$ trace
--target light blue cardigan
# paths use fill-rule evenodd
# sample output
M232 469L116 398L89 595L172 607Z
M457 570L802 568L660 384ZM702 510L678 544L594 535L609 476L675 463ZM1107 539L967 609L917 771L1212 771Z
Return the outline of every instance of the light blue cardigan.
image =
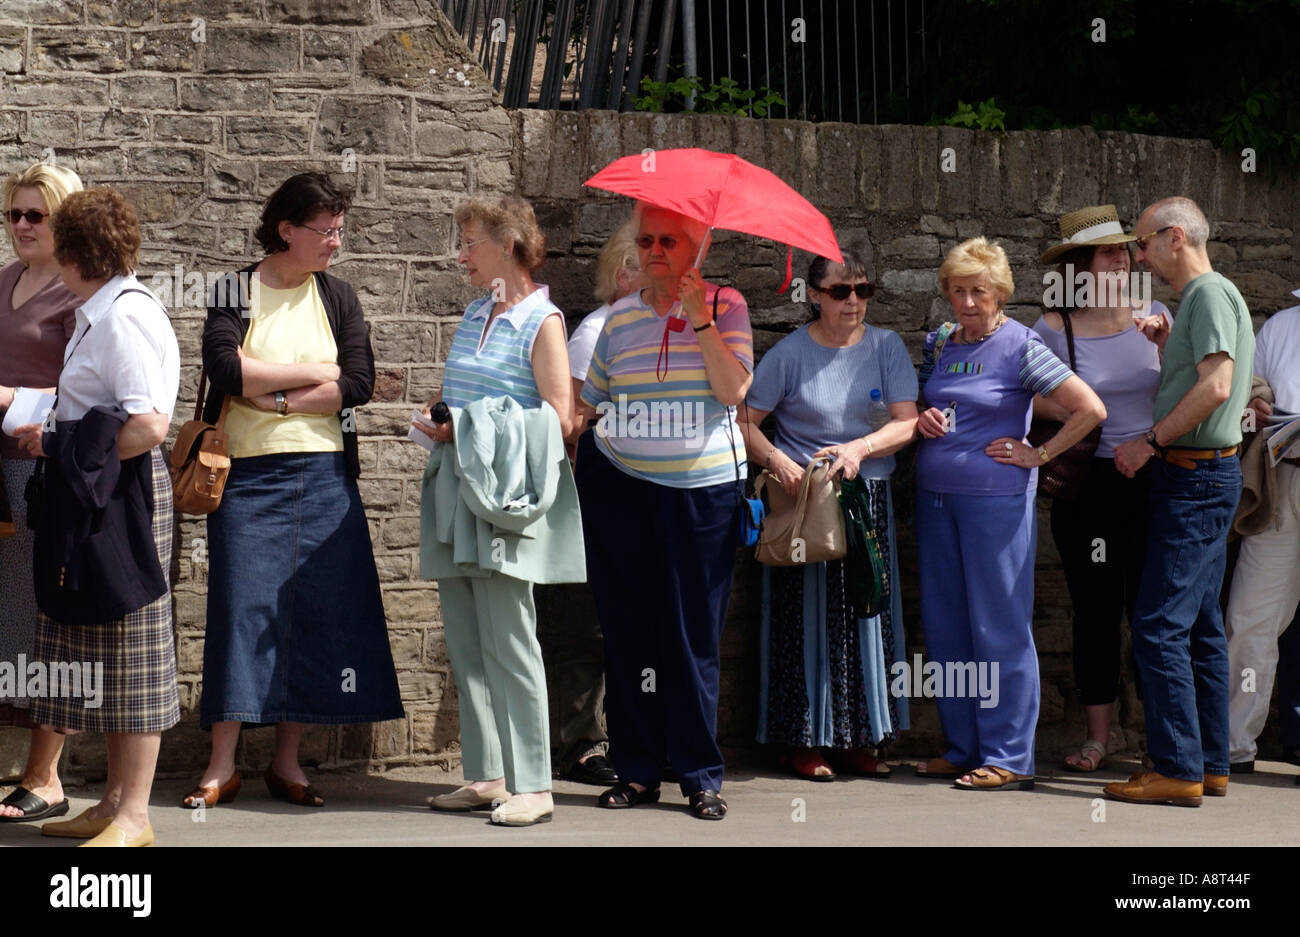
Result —
M525 409L509 396L484 397L463 408L452 407L453 442L435 444L423 477L420 522L420 576L425 579L452 577L487 577L492 571L534 583L586 582L585 551L577 492L555 411L546 401L538 408Z

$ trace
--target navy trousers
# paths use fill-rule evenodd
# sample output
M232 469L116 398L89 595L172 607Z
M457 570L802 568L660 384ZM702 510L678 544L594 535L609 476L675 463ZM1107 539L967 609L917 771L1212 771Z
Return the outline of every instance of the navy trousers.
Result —
M716 739L720 638L731 590L737 542L738 490L734 482L694 489L671 488L632 477L614 467L602 453L592 452L579 456L575 473L581 499L588 570L604 640L609 759L622 780L657 788L665 762L673 764L684 796L706 789L721 790L724 764Z

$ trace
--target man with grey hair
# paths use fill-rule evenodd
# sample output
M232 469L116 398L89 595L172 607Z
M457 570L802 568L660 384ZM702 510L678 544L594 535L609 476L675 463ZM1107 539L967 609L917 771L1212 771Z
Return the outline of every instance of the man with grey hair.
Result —
M1212 269L1205 247L1210 228L1200 208L1190 199L1177 197L1157 201L1143 212L1135 229L1137 259L1182 296L1173 327L1152 324L1150 337L1163 347L1162 366L1151 431L1116 448L1115 462L1120 471L1131 477L1152 457L1151 523L1143 574L1132 624L1133 647L1142 685L1148 751L1154 769L1106 786L1106 795L1122 801L1200 806L1203 795L1226 796L1229 770L1229 660L1219 598L1226 562L1226 538L1243 486L1236 452L1242 439L1241 418L1251 387L1255 341L1248 309L1235 285Z

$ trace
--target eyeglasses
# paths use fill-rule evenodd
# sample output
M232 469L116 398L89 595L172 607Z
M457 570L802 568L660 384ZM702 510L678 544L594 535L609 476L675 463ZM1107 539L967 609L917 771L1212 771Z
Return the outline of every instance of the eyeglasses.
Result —
M31 209L24 211L22 210L12 209L7 212L7 218L11 224L17 224L19 220L25 218L29 224L34 226L40 224L43 220L49 216L49 212L42 212L38 210Z
M491 239L485 237L480 239L468 242L462 242L459 253L467 253L475 247Z
M657 238L660 247L667 251L673 251L679 243L679 239L672 236L662 235ZM637 236L635 242L640 249L649 250L653 247L656 241L655 236L646 234Z
M868 299L874 295L876 284L869 282L865 282L852 285L848 284L838 284L828 287L814 287L814 289L825 294L835 301L842 301L847 300L851 292L861 299Z
M298 226L317 234L327 241L335 237L341 241L344 237L344 230L342 226L330 228L323 230L317 229L305 224L300 224Z
M1152 233L1141 237L1136 238L1134 243L1139 250L1145 250L1147 245L1152 239L1176 226L1171 225L1163 227Z

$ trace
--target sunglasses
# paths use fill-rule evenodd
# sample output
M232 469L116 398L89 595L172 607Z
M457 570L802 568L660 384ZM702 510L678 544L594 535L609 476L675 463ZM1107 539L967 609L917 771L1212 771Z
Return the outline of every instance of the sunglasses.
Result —
M1135 239L1134 244L1140 250L1145 250L1148 243L1154 238L1166 231L1170 230L1175 226L1171 225L1163 227L1152 233Z
M39 224L50 214L46 212L42 212L33 209L24 211L15 209L11 209L6 213L8 219L11 224L17 224L19 220L25 218L29 224L34 226Z
M679 242L678 238L672 236L660 235L657 240L660 246L666 251L673 251ZM637 236L635 242L640 249L647 250L652 249L656 241L656 237L646 234Z
M851 292L861 299L867 299L873 296L876 288L875 283L866 282L853 285L845 284L837 284L833 286L821 288L813 287L818 291L824 293L832 299L838 301L843 301L848 299Z

